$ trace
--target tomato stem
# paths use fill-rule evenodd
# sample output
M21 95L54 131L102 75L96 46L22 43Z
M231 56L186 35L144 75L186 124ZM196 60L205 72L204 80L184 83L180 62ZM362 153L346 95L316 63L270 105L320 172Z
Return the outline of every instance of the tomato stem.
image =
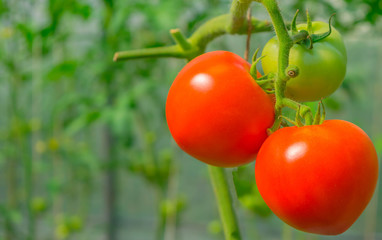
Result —
M282 101L285 92L286 82L289 78L289 76L285 74L285 70L288 66L289 60L289 53L290 49L293 45L293 41L289 35L283 19L277 4L275 0L263 0L262 2L269 14L271 18L279 43L279 52L278 59L279 57L278 66L278 71L276 75L275 88L276 103L275 106L275 119L278 119L282 112L281 111L283 106ZM277 122L276 120L274 125L275 127ZM274 130L273 126L270 128Z
M292 39L294 43L298 43L307 39L309 35L307 31L303 30L300 31L292 36Z
M230 13L232 17L232 19L230 23L228 28L228 32L232 34L236 33L241 28L242 28L246 20L246 15L252 0L233 0L232 3Z
M290 50L293 46L294 42L302 40L307 37L307 33L302 31L298 33L292 38L289 34L283 19L276 1L274 0L262 0L262 2L269 14L271 18L276 34L277 38L279 42L278 65L278 69L275 80L275 95L276 99L275 110L275 118L276 120L274 124L270 129L270 133L276 131L280 125L279 116L282 116L282 107L289 107L297 111L301 110L300 114L305 120L305 124L311 125L313 116L309 107L301 104L285 97L285 91L287 82L290 78L290 75L287 70L289 65L289 56ZM294 69L297 71L293 72L298 74L298 70L299 69ZM296 22L295 18L293 21ZM291 70L293 67L291 65Z
M227 176L226 172L224 168L216 167L208 165L209 174L214 191L219 211L221 221L223 226L225 238L227 240L241 240L241 237L239 225L235 211L233 206L233 202L232 198L227 180Z

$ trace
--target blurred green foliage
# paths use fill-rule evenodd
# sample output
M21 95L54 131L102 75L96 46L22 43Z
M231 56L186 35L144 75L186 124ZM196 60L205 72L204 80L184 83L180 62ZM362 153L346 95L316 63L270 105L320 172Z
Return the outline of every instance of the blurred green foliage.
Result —
M217 211L203 164L192 160L178 149L172 141L165 120L164 111L166 95L170 84L185 61L170 59L150 59L118 63L111 62L115 51L161 46L173 44L168 29L179 28L188 36L207 19L228 12L230 1L122 0L2 0L0 4L0 170L0 239L10 240L27 239L102 239L151 239L164 235L169 239L205 239L211 237L208 231L219 233L219 225L215 222L207 227L209 222L217 218ZM290 0L280 2L285 17L291 19L296 8L309 8L312 16L326 18L337 11L335 26L354 40L347 45L353 49L347 77L343 86L335 95L324 101L331 110L327 115L353 120L371 133L381 155L382 131L378 124L382 116L376 114L382 99L370 100L378 95L367 94L381 88L382 73L377 69L381 61L382 3L377 0L357 0L315 1ZM239 200L252 212L264 217L270 214L252 183L254 179L250 167L234 172ZM249 227L256 218L256 226L245 230L248 236L278 237L280 221L273 217L263 220L252 215L241 214ZM242 53L246 37L228 36L212 42L210 49L225 49ZM379 37L367 51L357 45L367 45L363 36ZM251 44L261 46L270 35L253 36ZM253 4L253 15L267 19L264 9ZM357 238L362 230L360 226L354 231ZM356 62L362 57L363 63Z

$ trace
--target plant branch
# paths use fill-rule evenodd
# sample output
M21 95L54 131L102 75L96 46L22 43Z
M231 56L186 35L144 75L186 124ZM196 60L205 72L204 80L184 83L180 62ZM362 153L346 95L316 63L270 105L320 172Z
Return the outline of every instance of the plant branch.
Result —
M226 240L240 240L241 236L239 226L233 205L232 200L231 194L229 189L226 177L226 173L224 168L216 167L208 165L209 173L211 181L215 194L218 205L220 217L223 227Z
M246 21L246 15L252 0L233 0L231 7L230 13L231 15L231 21L229 27L229 33L233 34L237 32L243 26Z
M224 14L216 17L208 21L199 27L188 39L184 39L190 44L190 48L186 49L182 48L179 44L170 46L154 48L125 51L115 53L114 57L114 61L120 61L141 58L166 57L182 58L185 59L190 60L204 52L207 44L216 38L225 34L247 34L248 22L244 17L242 24L235 23L235 30L230 29L230 22L234 21L231 14ZM267 32L273 30L270 22L266 20L259 20L252 17L250 22L252 33ZM239 18L235 18L237 22ZM178 30L172 30L173 32Z
M165 57L185 58L185 55L180 48L176 45L172 46L143 49L134 50L119 52L115 53L113 60L116 61L127 60L131 60L139 58L144 58Z

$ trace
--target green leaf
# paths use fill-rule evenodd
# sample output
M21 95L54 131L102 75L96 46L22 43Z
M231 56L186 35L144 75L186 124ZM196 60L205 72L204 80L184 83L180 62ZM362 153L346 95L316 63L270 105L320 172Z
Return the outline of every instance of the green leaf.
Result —
M77 61L73 60L66 60L62 62L53 67L48 73L46 77L49 81L57 81L62 79L63 78L71 78L75 75L77 68L79 64Z
M72 13L76 15L78 15L85 19L87 19L91 16L92 10L90 6L88 5L83 4L76 2L73 6L71 10Z
M34 40L35 34L30 26L29 26L25 23L20 23L16 25L16 29L20 32L23 34L21 35L23 35L28 47L28 50L31 51L32 49L33 42Z
M72 135L76 133L82 129L88 127L93 123L99 119L100 119L102 115L100 111L96 110L94 110L84 114L76 119L70 124L68 126L66 130L65 130L68 135Z

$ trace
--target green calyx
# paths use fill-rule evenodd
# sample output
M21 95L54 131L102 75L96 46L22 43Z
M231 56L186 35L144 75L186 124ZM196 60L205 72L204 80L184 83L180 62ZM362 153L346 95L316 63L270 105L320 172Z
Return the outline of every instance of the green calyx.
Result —
M257 48L254 54L253 54L251 67L250 69L250 73L253 78L256 82L265 92L269 94L273 94L275 92L274 89L274 75L265 75L259 78L257 76L257 65L258 63L264 56L257 58L257 55L259 51L259 48Z
M279 115L277 120L281 121L278 125L289 126L288 123L294 126L301 127L309 125L318 125L322 124L325 120L326 113L324 105L321 99L318 104L317 110L313 119L312 119L311 115L311 111L309 107L294 102L289 99L284 99L285 104L290 107L295 109L296 113L294 119L291 119L285 116L281 115ZM301 120L304 119L304 122Z
M329 36L330 36L330 35L332 31L331 21L333 16L336 14L334 12L330 17L328 22L329 28L330 29L326 32L321 34L311 34L312 41L313 43L316 42L320 41L324 39Z
M312 21L311 20L308 10L306 11L307 21L307 30L298 30L296 25L298 13L299 13L299 10L297 10L292 21L291 26L291 39L292 37L294 43L300 44L304 44L308 49L312 49L313 48L313 44L322 40L328 37L332 32L332 28L331 24L332 18L335 14L335 13L330 16L328 23L329 27L329 31L319 34L314 34Z
M325 120L326 113L324 105L322 101L322 99L318 104L317 110L314 118L313 125L317 125L322 124ZM321 109L322 107L322 111Z

